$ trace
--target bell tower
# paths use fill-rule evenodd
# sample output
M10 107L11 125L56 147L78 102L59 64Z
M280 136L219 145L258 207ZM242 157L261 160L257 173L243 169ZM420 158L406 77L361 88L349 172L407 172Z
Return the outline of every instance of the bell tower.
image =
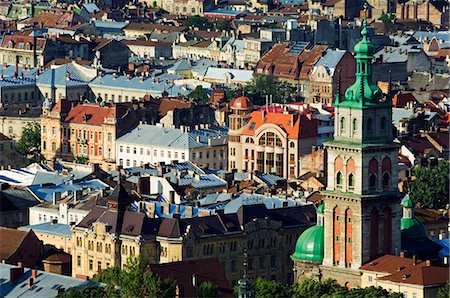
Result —
M356 80L346 91L344 97L337 93L335 104L335 127L334 140L325 143L327 158L327 188L322 193L325 205L325 213L324 258L321 267L324 278L329 277L337 279L339 283L354 287L360 285L360 266L383 254L400 254L400 196L397 186L398 168L398 145L393 142L392 125L392 106L390 98L385 97L380 89L372 80L372 61L375 48L367 36L367 22L364 16L361 33L362 39L355 45L356 73Z

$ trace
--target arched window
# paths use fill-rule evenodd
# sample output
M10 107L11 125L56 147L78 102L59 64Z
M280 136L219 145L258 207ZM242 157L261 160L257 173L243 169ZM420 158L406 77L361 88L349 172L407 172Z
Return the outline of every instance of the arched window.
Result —
M383 175L383 180L382 178L383 182L382 180L383 188L385 190L389 190L390 182L390 174L387 172L386 171Z
M355 179L353 173L351 173L348 177L348 184L349 190L354 190L355 184Z
M289 148L294 148L295 147L295 143L291 141L289 146L291 147Z
M376 190L377 184L377 179L376 174L373 173L369 175L369 188L371 191Z
M372 127L373 127L372 123L372 119L370 117L367 121L367 131L368 135L372 135Z
M355 117L353 120L352 126L353 132L354 135L355 133L358 128L358 121Z
M339 171L336 175L336 183L337 187L340 187L338 188L342 187L343 180L342 177L342 173L340 172Z
M341 117L340 124L341 135L343 133L345 133L346 129L346 119L345 117Z
M386 117L383 116L381 119L380 128L383 132L386 128Z

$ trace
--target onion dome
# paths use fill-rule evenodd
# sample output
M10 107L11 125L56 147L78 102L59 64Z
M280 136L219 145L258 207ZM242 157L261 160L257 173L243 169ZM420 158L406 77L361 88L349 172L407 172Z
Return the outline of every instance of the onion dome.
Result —
M298 260L316 262L322 262L324 257L324 228L323 224L324 210L324 204L322 203L317 209L317 225L309 228L302 233L297 240L295 249L294 253L291 257Z
M322 262L324 257L324 227L316 225L305 230L299 237L296 243L294 254L293 253L292 258L304 261L318 262Z
M411 200L408 194L403 199L401 203L403 210L403 215L401 221L401 232L402 236L411 239L417 239L428 238L427 233L425 228L423 224L414 217L414 203L412 199Z

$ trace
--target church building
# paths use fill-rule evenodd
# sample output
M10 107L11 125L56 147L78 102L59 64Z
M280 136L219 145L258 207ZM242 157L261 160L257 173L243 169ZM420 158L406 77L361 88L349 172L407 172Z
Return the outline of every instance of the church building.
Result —
M306 278L324 279L329 278L335 279L341 284L350 287L357 287L361 285L361 275L360 266L382 255L388 254L399 255L401 242L400 227L401 212L400 195L397 187L398 165L398 146L394 141L391 127L392 107L390 99L385 97L382 92L372 80L372 61L375 48L367 36L367 22L364 18L361 32L362 40L355 45L356 73L356 80L346 91L343 97L338 91L335 104L335 131L333 140L325 143L326 155L327 188L322 193L324 205L319 207L317 213L317 225L305 231L299 238L292 258L295 264L296 281Z

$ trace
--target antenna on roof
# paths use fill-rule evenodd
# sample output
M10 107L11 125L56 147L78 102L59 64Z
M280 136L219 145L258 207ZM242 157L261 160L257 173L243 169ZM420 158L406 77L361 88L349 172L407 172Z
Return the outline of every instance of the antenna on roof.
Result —
M274 105L273 104L273 94L270 94L270 106Z
M266 95L265 98L266 113L268 110L268 95Z

